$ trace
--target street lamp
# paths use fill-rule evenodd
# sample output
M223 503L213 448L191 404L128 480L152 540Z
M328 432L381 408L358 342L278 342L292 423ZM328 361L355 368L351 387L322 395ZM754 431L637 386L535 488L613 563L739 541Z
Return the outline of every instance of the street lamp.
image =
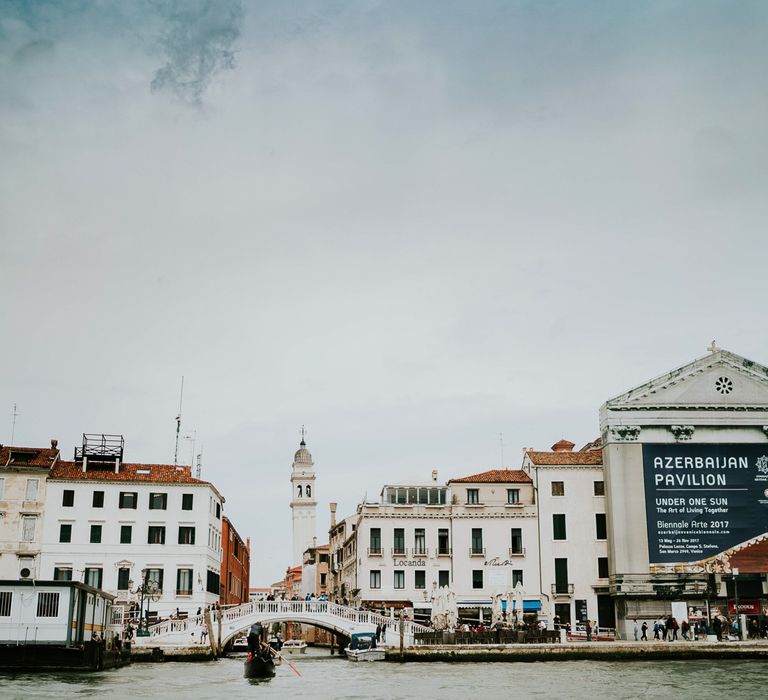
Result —
M157 599L159 591L157 582L149 579L149 569L142 569L142 583L132 593L140 596L139 628L137 631L137 636L149 636L148 626L149 608L150 601ZM144 602L146 598L147 603L146 616L144 614ZM132 579L128 584L131 590L133 586Z

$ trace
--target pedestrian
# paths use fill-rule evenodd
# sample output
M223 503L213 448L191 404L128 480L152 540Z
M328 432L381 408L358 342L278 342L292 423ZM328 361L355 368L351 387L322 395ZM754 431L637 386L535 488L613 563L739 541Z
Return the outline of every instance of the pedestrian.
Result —
M634 641L639 641L639 628L637 619L634 619L633 624L634 637Z
M686 641L689 641L688 632L689 634L689 623L685 618L680 626L682 638Z
M670 641L677 641L677 633L679 628L680 627L675 617L671 617L671 624L672 632L671 636Z
M379 622L376 627L376 639L377 643L381 642L382 630L382 626Z
M591 623L588 619L586 622L586 641L591 641L592 637L592 627Z
M201 628L201 644L204 644L208 635L208 631L207 624L205 623L204 622Z
M648 641L647 634L648 626L647 621L643 621L641 628L642 633L641 637L641 641Z
M657 619L654 623L653 628L654 636L654 640L659 640L660 638L660 625L658 620Z

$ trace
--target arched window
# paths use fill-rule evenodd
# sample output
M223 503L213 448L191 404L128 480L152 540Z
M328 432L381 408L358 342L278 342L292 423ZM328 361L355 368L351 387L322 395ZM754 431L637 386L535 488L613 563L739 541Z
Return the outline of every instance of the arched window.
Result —
M298 497L301 498L302 496L302 485L298 485L297 489L298 491Z
M308 485L306 485L306 497L310 498L311 496L311 487L308 483Z

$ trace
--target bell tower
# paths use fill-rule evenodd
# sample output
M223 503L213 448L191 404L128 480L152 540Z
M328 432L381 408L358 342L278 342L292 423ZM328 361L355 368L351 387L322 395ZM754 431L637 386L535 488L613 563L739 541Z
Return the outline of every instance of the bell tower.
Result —
M299 449L295 454L292 469L291 479L292 497L290 504L292 511L293 546L292 557L292 566L302 566L303 552L311 546L316 533L316 512L314 463L311 455L306 446L304 430L302 425L302 437Z

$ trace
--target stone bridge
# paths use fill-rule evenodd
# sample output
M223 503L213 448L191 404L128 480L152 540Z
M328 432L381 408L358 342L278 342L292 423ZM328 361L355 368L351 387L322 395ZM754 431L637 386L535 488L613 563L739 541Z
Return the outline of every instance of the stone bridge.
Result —
M214 635L218 633L218 615L221 614L221 647L234 638L246 632L251 625L258 622L266 627L274 623L292 622L311 625L334 632L346 637L356 632L373 632L378 624L387 627L386 640L388 644L399 644L399 619L385 616L372 612L339 605L328 601L253 601L252 602L218 611L212 611L213 629L208 631ZM139 646L168 645L186 646L195 641L199 641L204 616L196 616L181 620L169 620L150 626L150 636L136 638L135 643ZM429 631L428 627L406 620L404 632L404 643L409 646L413 644L415 632Z

